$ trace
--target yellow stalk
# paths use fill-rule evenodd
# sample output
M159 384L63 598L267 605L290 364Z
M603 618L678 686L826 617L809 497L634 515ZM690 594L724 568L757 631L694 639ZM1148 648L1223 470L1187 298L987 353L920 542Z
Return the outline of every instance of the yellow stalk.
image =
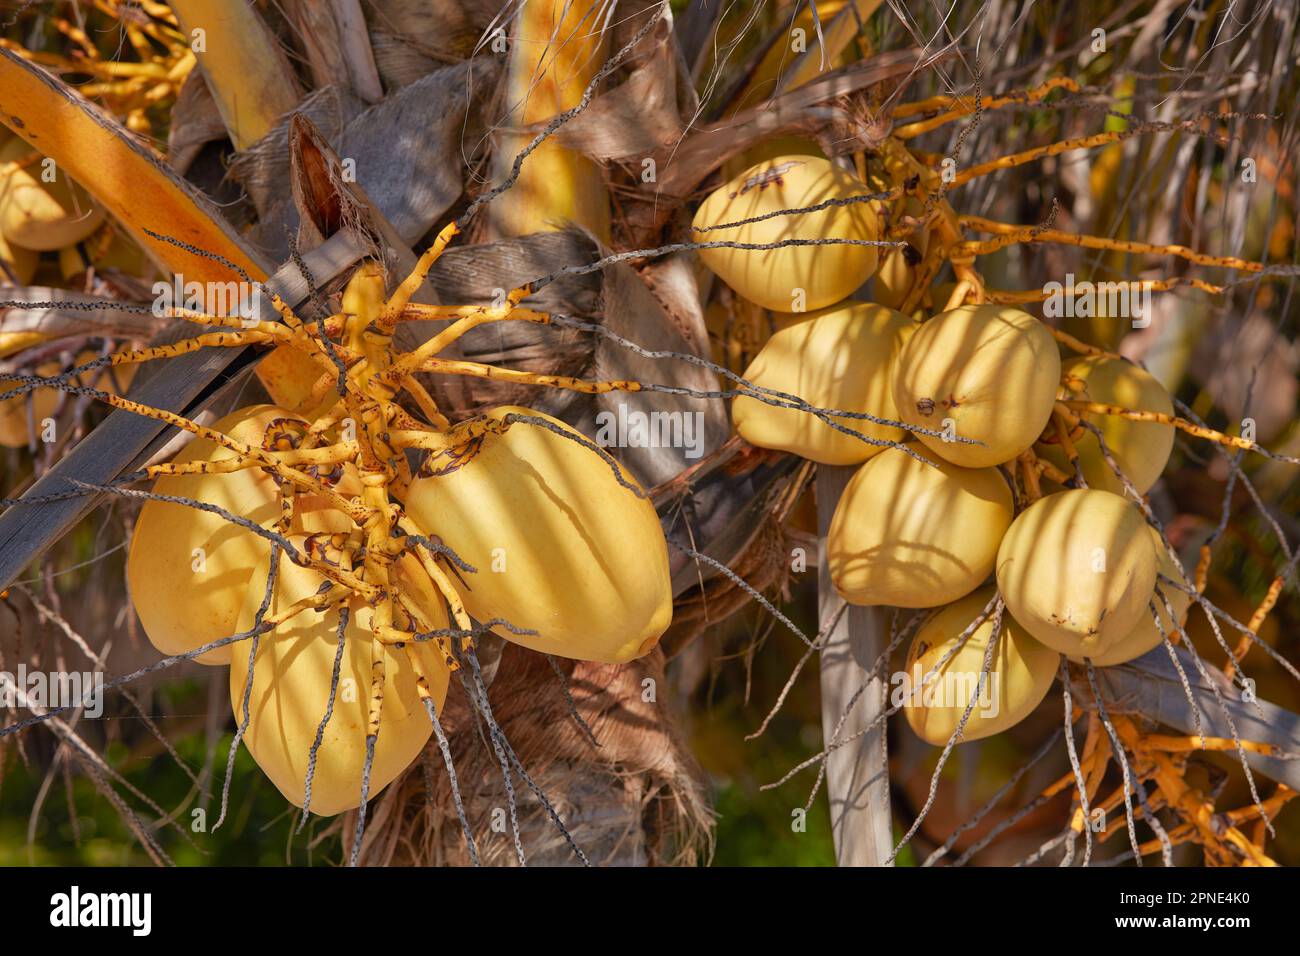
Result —
M590 82L603 64L605 43L601 30L604 4L590 0L525 0L511 29L507 83L507 103L509 111L502 124L511 130L498 135L493 171L498 182L506 178L517 155L536 135L517 131L532 124L542 123L577 105ZM495 235L506 237L558 230L571 223L583 226L604 241L609 241L610 223L609 199L599 164L548 139L525 160L517 183L492 203L490 221Z
M194 51L233 143L238 150L244 150L270 132L281 118L296 106L300 98L299 86L283 50L252 4L246 0L172 0L171 6L189 43Z

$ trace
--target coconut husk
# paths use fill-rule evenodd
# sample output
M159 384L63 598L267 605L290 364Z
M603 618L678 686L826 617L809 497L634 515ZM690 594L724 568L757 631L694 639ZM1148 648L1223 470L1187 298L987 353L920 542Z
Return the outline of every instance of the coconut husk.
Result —
M702 773L676 730L665 699L664 655L657 650L637 661L619 666L557 660L573 700L572 711L565 697L565 684L542 655L506 644L490 697L495 718L523 765L550 800L575 841L594 865L688 865L706 861L711 853L711 820ZM432 767L418 761L374 803L360 852L362 865L468 865L470 861L464 833L456 815L450 784L435 738L424 752ZM455 681L443 717L469 822L481 861L486 865L518 865L508 818L500 765ZM579 862L539 802L516 775L514 781L522 843L528 865L575 865ZM356 826L354 813L342 822L345 836ZM658 699L646 701L649 687Z
M442 66L454 61L447 59L438 59L421 52L404 38L380 31L371 33L371 43L377 69L382 83L389 90L396 90L415 82Z
M750 594L723 575L715 574L683 592L674 603L673 623L660 642L669 658L674 657L697 640L708 628L725 621L753 600ZM742 579L763 594L783 593L788 585L789 573L789 547L783 523L769 515L755 530L752 537L741 552L725 563Z
M172 111L167 143L168 162L180 174L184 176L206 143L220 141L227 137L226 127L201 71L193 70L183 83Z
M340 157L349 160L356 184L363 188L406 245L413 244L426 234L457 200L465 187L461 145L468 118L475 116L475 97L491 88L495 64L485 59L437 70L369 107L348 91L330 88L311 95L301 110ZM233 161L230 175L246 187L260 215L254 239L276 259L288 257L286 235L298 226L295 207L283 193L290 166L289 117L272 132ZM392 129L407 131L395 138Z
M284 219L277 211L290 207L285 201L283 188L289 169L289 117L285 117L273 130L256 143L233 158L229 168L229 178L243 186L264 224ZM327 87L316 91L302 101L294 112L306 115L331 143L337 142L346 124L362 112L366 104L347 89L338 87Z
M468 58L501 7L501 0L367 0L364 6L365 17L373 38L377 32L399 39L412 49L436 61L453 62Z

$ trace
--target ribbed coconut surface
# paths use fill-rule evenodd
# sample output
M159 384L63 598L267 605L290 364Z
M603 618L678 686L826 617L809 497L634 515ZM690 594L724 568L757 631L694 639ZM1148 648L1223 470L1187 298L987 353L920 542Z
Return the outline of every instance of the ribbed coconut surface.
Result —
M1148 527L1134 503L1104 490L1073 489L1042 497L1015 519L1003 540L997 556L997 580L1003 597L1014 618L1042 642L1071 656L1100 657L1129 635L1146 613L1156 579L1157 559Z
M863 465L848 483L832 518L827 541L829 569L837 590L850 604L933 607L955 600L978 586L992 572L999 542L1013 519L1013 497L1005 479L996 469L967 469L951 464L915 443L910 447L922 461L897 448L887 449Z
M1038 320L1019 309L995 305L961 307L935 316L921 325L900 354L893 395L902 421L943 433L947 429L950 439L970 439L978 444L920 434L919 439L947 460L971 468L1005 463L1031 447L1052 414L1060 375L1060 358L1054 338Z
M74 185L60 167L44 167L40 157L21 168L14 168L0 179L0 231L9 242L30 250L53 251L86 239L104 222L105 211L80 187ZM23 139L15 138L0 147L0 166L23 160L32 154L32 149ZM51 182L42 178L47 168L53 170Z
M407 513L426 534L436 535L476 570L456 582L467 611L481 622L501 618L520 628L538 632L530 636L499 627L500 636L536 650L565 657L615 663L638 657L651 649L671 621L672 601L665 541L654 506L617 482L610 464L592 450L541 426L519 422L500 435L486 434L473 457L445 473L413 481L406 502ZM542 419L572 436L580 434L558 420L526 408L502 405L488 414L498 420L512 413ZM622 468L624 480L635 482Z
M832 200L866 195L871 191L856 176L817 156L785 155L756 164L713 192L699 207L693 221L693 241L756 244L830 239L868 241L879 239L877 216L864 201L791 215L781 215L728 228L709 228L776 213L788 209L801 209ZM801 292L804 310L820 309L847 298L875 272L878 259L877 247L844 242L839 244L793 245L772 249L706 248L698 251L703 262L741 296L763 307L782 313L795 310Z
M1149 372L1131 363L1103 356L1079 356L1065 363L1061 372L1066 385L1061 392L1066 398L1081 399L1130 409L1172 415L1175 409L1168 391ZM1174 426L1155 422L1138 422L1120 416L1083 412L1082 417L1099 428L1112 456L1139 493L1145 494L1156 482L1168 462L1174 443ZM1092 431L1080 428L1070 437L1079 456L1081 468L1089 487L1124 494L1123 483L1106 461L1096 436ZM1037 444L1035 451L1069 473L1068 459L1053 430L1049 429L1048 440Z
M1162 634L1172 640L1176 640L1178 627L1184 622L1192 599L1190 595L1172 585L1158 580L1156 586L1163 594L1164 600L1154 592L1149 596L1159 615L1160 623L1158 627L1148 607L1132 630L1109 648L1092 658L1093 665L1108 666L1129 662L1163 644ZM1158 574L1180 583L1183 579L1168 554L1158 532L1148 527L1158 561ZM1165 606L1165 599L1174 610L1176 620L1170 618ZM1070 658L1080 663L1083 658L1076 655Z
M328 707L331 714L316 755L311 792L311 811L330 816L360 805L372 680L372 609L354 598L345 631L338 683L331 703L332 672L338 651L339 611L301 612L258 641L249 700L249 723L243 740L260 767L288 800L301 808L305 800L307 771L313 743ZM432 732L432 724L418 694L414 658L419 658L437 709L443 708L450 672L433 642L411 642L400 648L385 645L380 653L384 669L383 696L379 729L370 775L369 796L374 797L416 759ZM326 579L315 572L294 565L282 554L274 596L268 613L274 614L315 593ZM230 698L236 722L242 721L252 639L234 643L230 673ZM250 629L264 596L263 587L251 586L245 590L237 628ZM445 628L448 622L443 608L434 604L423 609L437 627ZM395 565L394 576L413 574L414 557Z
M1005 612L988 672L981 689L980 680L994 624L992 613L969 635L943 667L938 666L993 597L995 590L990 585L934 612L918 631L908 652L904 690L914 693L904 708L908 722L917 735L932 745L945 745L958 727L967 707L975 700L963 730L962 740L974 740L994 735L1020 722L1044 699L1057 671L1059 654L1034 639ZM922 683L926 674L937 668L937 673L928 684Z
M127 577L134 606L149 639L160 652L169 655L184 653L234 633L250 582L256 576L264 577L269 564L270 542L218 515L176 503L152 500L144 504L135 524L127 564ZM274 480L260 469L250 467L229 474L165 476L158 479L152 489L155 494L188 498L217 506L267 528L279 518L278 490ZM243 408L215 423L214 428L240 441L259 446L270 423L290 415L282 409L267 404ZM203 460L219 461L234 457L234 452L205 439L195 439L173 461L179 463ZM222 664L230 662L230 648L212 650L198 659L203 664Z
M819 408L865 413L884 419L898 420L890 386L895 360L915 324L900 312L870 303L847 303L810 313L773 334L743 375L755 385L796 396ZM733 401L733 420L738 433L755 446L791 452L819 463L841 465L861 463L888 446L870 444L855 436L841 432L806 411L777 407L742 395ZM866 419L836 418L837 423L878 441L901 441L906 433L901 428L876 424Z

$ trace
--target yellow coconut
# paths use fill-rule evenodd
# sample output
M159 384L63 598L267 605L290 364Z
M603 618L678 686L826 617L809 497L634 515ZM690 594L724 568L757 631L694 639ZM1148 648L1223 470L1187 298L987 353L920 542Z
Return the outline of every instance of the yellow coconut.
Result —
M84 240L103 223L105 212L85 190L71 182L61 168L54 168L52 181L47 182L42 178L45 168L42 157L20 167L14 166L5 171L7 164L20 162L34 152L25 141L16 138L0 148L0 231L9 242L31 250L53 251Z
M303 612L259 638L249 702L249 722L243 740L260 767L289 801L303 807L309 756L330 699L333 665L338 646L339 611L333 609L321 612ZM329 721L316 754L310 810L321 815L334 815L360 806L372 681L372 609L356 598L350 604L339 677ZM400 647L385 645L380 656L384 666L383 700L369 784L369 797L377 795L417 758L432 732L432 724L418 694L416 660L428 680L435 705L441 713L450 674L439 650L432 642L411 642ZM281 611L317 591L325 579L316 572L298 567L282 555L270 613ZM230 673L230 695L236 721L241 721L252 639L234 644ZM243 590L238 629L250 630L265 592L260 577ZM413 592L405 576L421 573L414 558L408 554L393 567L400 587ZM447 627L445 612L436 603L425 606L435 628Z
M516 422L502 435L486 435L474 458L447 473L413 481L406 502L407 513L426 534L436 535L478 571L464 574L466 584L457 584L468 612L480 621L502 618L537 635L518 635L499 627L500 636L532 649L568 658L618 663L649 653L670 622L672 600L665 538L653 505L618 483L609 464L593 451L540 426ZM541 418L572 436L580 434L559 421L526 408L502 406L488 414L497 421L512 413Z
M1159 613L1160 625L1156 624L1148 607L1133 630L1107 650L1091 659L1096 666L1109 666L1127 662L1145 654L1163 643L1162 633L1171 639L1176 639L1177 628L1183 624L1192 599L1187 593L1167 583L1157 580L1157 587L1163 593L1164 599L1154 593L1149 597ZM1182 578L1170 557L1158 532L1148 526L1158 560L1158 573L1174 581L1183 582ZM1171 619L1165 607L1165 599L1174 610L1177 620ZM1083 657L1071 656L1071 660L1082 661Z
M947 460L972 468L1004 463L1028 449L1042 432L1054 406L1060 375L1060 360L1054 338L1039 321L1019 309L997 305L965 306L937 315L921 325L901 352L894 382L894 400L903 422L945 433L946 438L920 435L921 440ZM959 441L966 438L981 444Z
M953 601L978 587L992 571L999 543L1011 523L1014 509L1012 492L997 469L967 469L949 463L915 443L911 449L926 461L918 461L899 448L889 448L863 465L848 483L832 518L827 541L829 568L835 587L846 600L855 604L906 607L933 607Z
M1157 574L1157 556L1148 527L1134 503L1104 490L1076 489L1053 494L1038 500L1017 517L1003 539L997 558L997 581L1013 617L1043 643L1067 655L1101 658L1133 631L1147 611Z
M773 334L743 375L755 385L798 396L816 407L866 413L897 421L890 383L894 362L914 324L903 314L869 303L848 303L815 312ZM738 397L733 404L733 420L738 433L754 446L791 452L820 463L836 465L855 464L866 460L888 446L873 445L839 431L805 411L776 407L749 397ZM838 418L839 424L881 441L900 441L906 433L900 428L876 424L862 419Z
M53 415L59 406L61 393L54 388L38 388L26 394L0 400L0 445L13 448L23 448L29 445L32 434L31 424L34 424L37 434L41 430L43 420ZM64 370L58 361L45 363L38 367L35 374L47 377L58 375ZM20 382L0 382L0 395L20 388Z
M1102 356L1080 356L1065 363L1062 370L1064 396L1137 410L1173 415L1174 410L1171 396L1155 377L1140 367L1127 362ZM1173 426L1155 422L1139 422L1112 415L1084 413L1084 418L1099 428L1112 455L1139 493L1146 493L1156 482L1168 461L1173 447L1175 430ZM1106 461L1096 437L1090 430L1079 428L1071 437L1079 456L1084 477L1090 487L1108 490L1121 495L1125 493L1123 484ZM1053 429L1047 429L1047 439L1036 446L1036 451L1069 473L1068 460Z
M1048 692L1059 665L1058 653L1037 641L1004 611L999 634L982 690L979 683L993 630L994 614L989 615L940 669L938 664L956 645L959 637L970 627L996 592L987 586L933 613L921 627L910 646L904 678L893 687L897 699L907 701L903 710L912 729L924 740L933 745L945 745L956 730L969 703L976 700L963 729L963 742L992 736L1020 722L1039 705ZM924 683L925 675L938 668L929 684Z
M726 229L709 228L789 209L804 208L830 200L868 194L869 190L856 176L817 156L787 155L756 164L712 193L699 208L693 222L693 240L699 242L723 241L766 245L787 240L814 240L829 239L871 241L879 239L877 216L866 202L833 206L814 212L780 216ZM703 262L745 299L779 312L820 309L846 298L873 274L877 264L877 247L847 243L759 249L717 248L699 250Z
M238 632L238 620L248 589L259 590L269 567L270 541L216 514L169 502L146 501L137 520L126 566L133 605L152 644L165 655L180 654ZM160 477L152 489L157 494L184 497L212 504L267 528L280 517L277 484L260 469L250 468L226 474ZM241 409L215 423L214 428L242 442L260 445L271 422L291 415L276 406L256 405ZM173 461L180 463L204 459L218 461L234 457L234 453L205 439L195 439ZM204 664L223 664L231 661L229 644L197 658Z

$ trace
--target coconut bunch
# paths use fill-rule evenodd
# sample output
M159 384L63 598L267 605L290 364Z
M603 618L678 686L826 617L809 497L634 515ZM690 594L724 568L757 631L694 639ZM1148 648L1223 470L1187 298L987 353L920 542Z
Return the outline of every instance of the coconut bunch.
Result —
M1061 656L1102 666L1124 663L1147 653L1180 628L1189 600L1159 532L1147 523L1137 501L1153 486L1171 457L1173 425L1071 410L1064 402L1079 401L1169 418L1172 398L1148 371L1098 349L1063 359L1056 338L1043 323L1018 307L963 303L931 315L896 311L910 285L896 274L909 266L899 249L888 252L893 273L876 276L876 302L849 298L877 271L880 230L867 183L819 157L788 154L753 166L706 197L694 219L696 239L728 238L729 245L701 250L701 258L739 297L774 312L774 332L741 377L756 391L733 399L734 429L752 446L790 453L822 465L855 467L830 523L825 556L836 591L848 604L934 610L916 632L907 659L918 688L906 706L909 723L926 741L942 745L954 734L977 686L971 679L956 696L924 692L921 682L974 674L998 697L997 706L972 709L961 733L965 741L990 736L1022 720L1046 697ZM791 300L807 306L807 312L790 312Z
M534 651L584 661L620 664L650 653L672 618L667 548L654 507L628 472L568 424L526 408L503 405L440 435L386 400L386 374L410 357L379 347L367 330L395 308L378 267L358 269L342 294L342 312L328 320L343 328L343 348L366 356L349 370L347 388L301 413L265 403L237 409L152 473L159 475L134 527L127 567L133 603L150 641L164 656L188 655L209 666L229 665L230 701L245 744L265 773L293 804L326 816L359 807L398 777L423 750L445 705L450 676L473 652L472 637L489 631ZM422 445L423 462L413 468L404 453ZM368 693L340 694L340 687L369 688Z
M467 729L483 718L517 766L545 767L547 754L516 753L494 724L487 698L505 640L532 652L613 669L651 654L673 615L667 543L647 487L681 469L674 461L619 463L591 440L590 411L545 403L556 391L593 401L612 387L557 372L591 373L592 346L566 330L533 344L549 315L520 306L526 281L601 253L572 241L583 229L598 237L607 188L589 159L548 142L523 170L510 167L536 134L528 129L578 102L606 58L642 29L640 20L608 39L592 4L560 17L548 3L518 4L506 18L517 39L508 57L473 57L497 7L466 5L454 61L415 62L416 23L431 16L421 4L383 4L368 12L412 42L383 43L356 3L285 4L285 23L263 9L193 1L126 11L126 26L163 11L168 43L194 38L193 76L170 117L168 161L103 115L129 116L104 94L88 102L37 69L65 70L34 47L6 60L6 114L21 161L3 168L13 182L48 165L58 176L21 182L11 219L37 234L46 269L69 248L81 258L77 295L52 280L8 295L4 322L38 329L4 367L4 436L27 445L55 405L73 396L181 430L167 441L125 449L100 488L144 501L130 534L126 575L132 609L166 665L197 659L228 685L237 739L290 802L324 817L361 808L414 765L449 712L447 735L468 748L485 742ZM462 93L498 85L518 109L505 117L520 128L492 145L503 181L473 238L500 240L441 258L474 196L460 149ZM664 326L666 348L682 342L636 275L627 269L598 314L581 284L559 281L530 303L615 325L611 312ZM145 321L154 258L175 277L258 289L275 306L237 315L178 300L156 324ZM74 348L68 318L104 319L119 303L146 348L113 339L93 355ZM150 255L122 270L136 285L109 290L99 281L112 267L98 244L108 234L137 236ZM80 480L99 467L91 442L72 448L56 467ZM235 150L230 178L247 189L219 210L209 198L231 196L212 162ZM316 89L305 97L285 51L301 41ZM132 369L155 362L144 388L124 397ZM512 334L543 370L509 360ZM584 350L584 362L556 369L552 352ZM614 357L601 363L611 377L630 378ZM56 104L68 119L35 125ZM461 681L467 700L447 700L452 682ZM396 136L399 122L420 128L420 137ZM462 293L469 306L428 305ZM568 698L549 683L529 693ZM394 140L421 163L394 157ZM345 177L343 151L363 183ZM291 262L274 276L273 253ZM37 486L23 504L45 504ZM533 90L535 73L557 78ZM90 437L109 443L112 427Z

